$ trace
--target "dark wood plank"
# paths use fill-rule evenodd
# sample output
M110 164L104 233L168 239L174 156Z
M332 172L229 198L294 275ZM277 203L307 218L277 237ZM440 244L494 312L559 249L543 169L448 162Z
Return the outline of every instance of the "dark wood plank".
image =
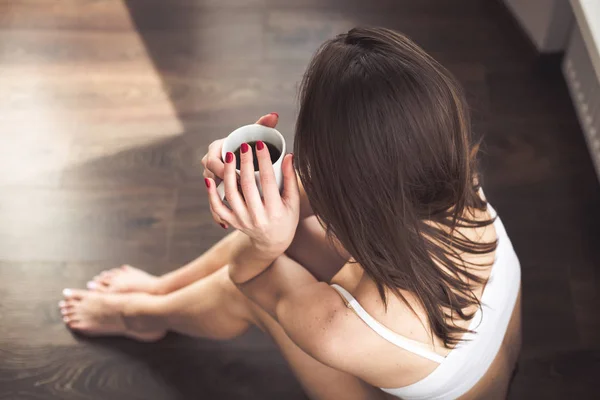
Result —
M5 228L0 231L0 253L3 260L63 261L68 260L84 261L109 260L119 264L129 262L166 260L166 254L168 229L174 210L176 195L174 190L132 186L113 190L85 190L75 189L51 190L31 188L4 190L0 200L0 218Z

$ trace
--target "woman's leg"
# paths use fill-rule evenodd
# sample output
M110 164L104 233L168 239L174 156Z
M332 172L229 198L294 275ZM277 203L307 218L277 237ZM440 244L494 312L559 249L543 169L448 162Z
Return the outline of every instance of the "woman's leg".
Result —
M220 270L181 289L166 295L153 295L145 293L105 293L94 291L67 289L63 292L65 299L59 304L64 321L71 329L90 336L109 335L125 335L139 340L150 341L159 339L169 330L192 336L219 339L227 339L235 337L246 331L250 325L244 306L245 298L229 280L227 268L223 266Z
M373 399L386 398L381 391L348 374L333 369L312 358L293 343L275 320L243 295L229 279L227 267L223 267L214 273L179 290L164 296L141 293L104 293L74 290L68 293L61 308L69 327L84 334L93 335L124 335L140 340L152 341L162 337L166 331L170 330L193 336L221 340L230 339L243 333L253 324L269 334L276 343L302 385L311 398L328 400L347 399ZM294 261L286 257L280 257L271 268L289 268Z
M126 265L103 272L94 278L92 282L88 282L88 289L103 292L121 293L136 292L142 292L152 294L167 294L184 287L211 274L220 268L229 263L230 249L240 233L236 230L226 236L197 258L180 268L158 277L149 274L142 270Z
M93 282L88 284L89 289L105 292L121 293L132 292L143 292L153 294L167 294L184 287L211 274L223 266L229 263L230 248L241 233L236 231L231 233L221 240L201 256L184 266L160 277L155 277L139 269L129 266L124 266L106 271L94 278ZM293 241L286 253L290 257L306 267L318 280L329 281L348 260L349 256L339 245L337 249L325 236L325 232L315 216L311 216L300 221Z

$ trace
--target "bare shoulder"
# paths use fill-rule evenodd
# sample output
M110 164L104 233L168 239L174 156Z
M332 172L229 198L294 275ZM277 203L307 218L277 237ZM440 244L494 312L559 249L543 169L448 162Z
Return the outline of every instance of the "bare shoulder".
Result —
M438 365L433 362L386 341L370 328L342 299L338 292L326 283L315 283L298 290L294 295L281 302L277 313L280 324L295 344L312 357L324 364L337 370L351 374L376 387L398 387L414 382L430 373ZM394 313L387 314L374 295L361 298L367 305L372 316L419 345L428 346L423 342L419 343L420 339L428 337L417 333L423 328L420 320L405 309L406 305L399 301L394 303Z
M277 311L277 318L289 337L303 350L317 360L336 369L345 370L344 366L349 362L348 358L349 353L341 350L340 346L348 340L349 327L352 322L350 313L339 294L328 283L318 282L301 288L280 302Z

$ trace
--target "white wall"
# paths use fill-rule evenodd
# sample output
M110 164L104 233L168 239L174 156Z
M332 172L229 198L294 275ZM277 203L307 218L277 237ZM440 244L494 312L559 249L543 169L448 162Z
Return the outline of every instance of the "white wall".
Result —
M573 15L568 0L503 0L529 36L540 52L551 52L564 50L567 43L573 19Z

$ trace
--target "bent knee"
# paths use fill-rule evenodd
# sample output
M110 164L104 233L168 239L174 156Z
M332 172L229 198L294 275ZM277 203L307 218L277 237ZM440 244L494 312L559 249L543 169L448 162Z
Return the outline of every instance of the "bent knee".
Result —
M256 320L254 307L256 306L236 285L229 277L229 270L228 266L225 266L216 272L219 286L221 287L221 291L226 310L228 314L236 318L244 320L248 324L255 324Z

